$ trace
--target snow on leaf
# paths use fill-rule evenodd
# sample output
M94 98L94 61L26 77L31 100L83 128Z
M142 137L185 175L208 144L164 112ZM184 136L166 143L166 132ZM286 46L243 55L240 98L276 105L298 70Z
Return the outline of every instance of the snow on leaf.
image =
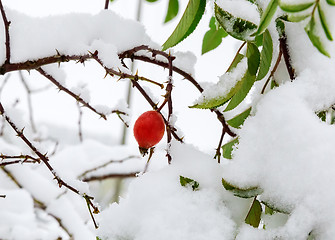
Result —
M233 37L240 40L250 40L252 39L251 35L256 31L257 27L257 25L249 21L234 16L230 13L224 10L219 6L215 3L215 16L217 20L226 32Z
M261 194L262 192L262 190L261 189L257 187L245 188L239 188L226 181L223 177L222 180L222 184L224 188L228 191L232 192L235 196L243 198L251 198Z

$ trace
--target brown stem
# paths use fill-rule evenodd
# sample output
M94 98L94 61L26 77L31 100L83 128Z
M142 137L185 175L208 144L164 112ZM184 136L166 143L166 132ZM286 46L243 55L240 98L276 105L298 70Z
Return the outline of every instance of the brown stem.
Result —
M224 136L226 132L223 128L222 131L218 146L216 150L216 154L214 158L218 157L216 158L218 158L218 163L220 163L221 152L221 148Z
M109 6L109 1L111 0L105 0L105 4L104 9L107 10Z
M5 63L10 63L10 42L9 27L10 23L7 19L5 11L1 0L0 1L0 9L2 16L4 24L5 32L5 38L6 54L6 58Z
M282 52L286 66L287 70L291 80L292 82L295 78L295 69L292 67L291 60L287 43L287 37L285 33L286 32L283 32L281 38L279 40L280 44L280 48Z
M85 182L96 181L101 181L106 179L115 178L126 178L137 177L140 172L139 170L138 172L122 173L115 173L109 174L98 176L92 176L85 178L84 178L81 180Z
M271 72L264 85L262 89L261 94L264 94L266 87L270 80L274 75L278 67L281 60L282 54L283 53L281 47L279 50L279 53L275 64Z
M172 95L173 83L172 85L173 66L173 60L176 58L169 54L167 58L168 58L169 68L169 72L168 83L166 89L166 95L165 97L168 101L168 122L169 124L167 126L167 154L168 162L170 165L172 158L170 154L171 140L172 140L171 129L172 125L171 127L171 117L173 113Z

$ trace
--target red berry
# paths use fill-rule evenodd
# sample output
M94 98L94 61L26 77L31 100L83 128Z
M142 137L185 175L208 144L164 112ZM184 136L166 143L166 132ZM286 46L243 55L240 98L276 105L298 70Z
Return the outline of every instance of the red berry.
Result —
M135 138L138 143L141 153L145 154L147 150L157 144L162 138L164 134L165 128L164 120L163 119L160 113L159 113L155 111L148 111L139 116L139 117L136 121L134 127L134 134Z

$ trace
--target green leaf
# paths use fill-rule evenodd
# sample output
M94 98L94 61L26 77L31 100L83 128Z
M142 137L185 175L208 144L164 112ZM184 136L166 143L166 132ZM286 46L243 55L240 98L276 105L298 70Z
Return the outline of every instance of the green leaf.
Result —
M263 35L263 47L261 52L260 61L260 65L258 73L256 80L260 80L264 78L267 74L270 68L272 59L273 49L273 44L271 36L268 30L266 30Z
M256 36L255 37L255 43L257 47L259 47L263 45L263 34L261 34Z
M232 159L232 154L233 148L237 143L238 145L238 138L236 138L232 140L222 146L222 154L224 158L228 159Z
M329 28L329 26L326 20L326 17L324 12L321 8L321 4L319 3L318 3L318 10L321 24L326 36L327 36L328 40L333 41L333 38Z
M256 45L250 42L248 42L247 49L248 69L243 77L241 81L239 81L239 87L236 92L232 97L225 110L223 111L228 111L233 109L241 103L245 98L249 92L254 83L256 79L256 74L259 66L260 60L260 54Z
M145 0L148 2L152 3L157 1L159 0Z
M268 5L264 12L263 13L261 17L260 23L257 32L253 35L258 35L266 30L272 19L277 9L278 5L278 0L271 0Z
M249 42L247 44L247 51L246 56L248 60L248 72L252 75L256 75L257 72L259 67L260 61L260 53L257 46L253 43Z
M299 12L307 9L316 3L314 1L310 2L298 4L292 4L286 3L281 0L279 2L279 4L280 8L285 11L288 12Z
M287 19L287 21L292 22L299 22L304 20L308 17L310 17L310 13L306 13L308 14L288 14Z
M271 89L275 89L274 88L279 86L275 80L276 79L272 78L271 83Z
M272 204L264 201L261 201L262 205L263 204L270 209L275 212L277 212L285 214L290 214L290 213L289 209L280 209L276 207Z
M265 205L265 214L272 215L275 213L275 210Z
M326 111L322 111L318 113L317 114L317 115L321 120L325 122L326 120Z
M210 21L210 30L208 30L204 36L203 40L202 49L202 54L203 54L214 49L220 45L222 41L222 38L226 37L228 35L222 28L218 28L218 30L215 25L215 19L213 16Z
M102 240L100 237L96 236L96 240Z
M241 61L244 57L244 55L239 53L238 53L234 59L233 60L231 64L227 70L227 72L231 72L237 65L237 64L241 62Z
M193 191L194 191L198 190L199 186L199 183L196 181L192 179L181 176L180 177L180 182L181 186L188 187L186 186L191 186Z
M253 202L251 207L246 217L245 222L246 223L254 227L254 228L258 228L261 219L262 209L262 208L260 203L256 198Z
M319 51L321 53L328 57L330 57L330 55L325 48L319 36L317 36L315 29L315 21L314 16L312 16L308 24L306 25L305 30L309 38L312 43Z
M335 6L335 0L326 0L329 5L334 6Z
M255 187L244 189L239 188L229 183L222 178L222 184L224 188L228 191L232 192L235 196L242 198L249 198L254 197L261 194L263 192L260 188L256 187Z
M179 11L179 1L177 0L169 0L168 8L167 13L165 18L164 23L166 23L173 19L175 17L176 17Z
M251 35L256 31L257 27L257 25L251 22L234 16L221 8L215 3L215 16L217 20L222 27L228 34L237 39L247 41L245 40L250 40L252 39Z
M236 128L240 128L240 126L244 123L245 119L249 116L251 111L251 107L241 113L232 118L233 119L227 120L227 124L228 124L232 127Z
M177 26L173 32L163 45L163 50L165 50L176 45L190 35L195 29L203 15L205 10L206 2L207 1L201 0L189 0L188 4L182 17Z

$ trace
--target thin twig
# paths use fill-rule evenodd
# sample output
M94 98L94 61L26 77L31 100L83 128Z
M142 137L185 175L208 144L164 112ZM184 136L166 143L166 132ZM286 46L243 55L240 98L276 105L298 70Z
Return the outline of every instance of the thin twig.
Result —
M262 89L261 94L264 94L266 88L268 83L269 83L270 80L274 75L278 67L281 60L282 54L282 50L280 47L279 52L279 53L275 64L271 72L264 85Z
M56 172L50 164L48 159L47 154L42 154L23 133L24 129L19 130L15 123L12 121L10 117L6 115L4 108L1 102L0 103L0 113L6 121L16 133L19 138L34 152L45 165L51 173L58 184L60 188L61 187L63 186L75 193L83 197L88 196L88 195L80 193L80 191L75 188L67 183L61 178L60 178ZM94 206L90 199L90 203L95 209L99 209L98 208ZM85 197L86 201L88 200ZM94 198L89 198L92 199Z
M64 226L61 219L53 214L47 212L47 206L41 201L37 199L33 196L31 194L31 196L33 199L34 203L34 207L36 207L46 212L46 213L57 221L60 227L61 228L65 231L70 238L71 239L72 239L72 235L68 229ZM23 187L13 175L11 172L4 167L1 167L1 168L6 174L15 184L17 187L22 189Z
M5 31L5 35L6 41L5 39L6 53L6 58L5 63L10 63L10 57L11 53L10 48L10 36L9 31L10 21L7 20L7 17L1 0L0 1L0 9L2 16L4 24Z
M78 95L68 89L58 82L56 79L41 68L37 68L36 70L42 75L52 82L53 84L57 86L58 89L63 91L75 99L80 103L97 114L102 118L105 120L107 120L107 118L105 114L98 111L82 98Z
M237 51L231 63L226 72L231 68L233 63L234 63L240 52L243 48L247 42L246 40L245 42L243 42Z
M23 87L24 86L27 93L27 101L29 114L29 118L31 126L33 132L36 133L37 131L33 115L33 109L32 105L31 92L32 94L30 87L29 87L27 82L22 73L22 71L19 71L19 75L22 83L23 83Z
M81 109L81 107L78 101L77 103L77 107L79 115L78 118L78 129L79 141L82 142L83 142L82 126L82 117L83 113Z
M223 128L222 131L219 142L218 146L216 150L216 155L213 157L216 158L217 156L218 162L219 163L220 163L221 153L221 148L224 136L226 132Z
M96 181L100 181L112 178L126 178L137 177L140 173L140 171L136 171L138 172L122 173L113 173L104 175L96 176L92 176L85 178L84 178L81 180L85 182Z
M119 163L119 164L124 162L128 160L130 160L136 158L140 158L137 156L128 156L128 157L118 160L110 160L107 162L103 164L93 168L85 171L85 172L78 176L80 177L77 178L82 178L89 173L96 171L107 166L111 164L118 163Z

